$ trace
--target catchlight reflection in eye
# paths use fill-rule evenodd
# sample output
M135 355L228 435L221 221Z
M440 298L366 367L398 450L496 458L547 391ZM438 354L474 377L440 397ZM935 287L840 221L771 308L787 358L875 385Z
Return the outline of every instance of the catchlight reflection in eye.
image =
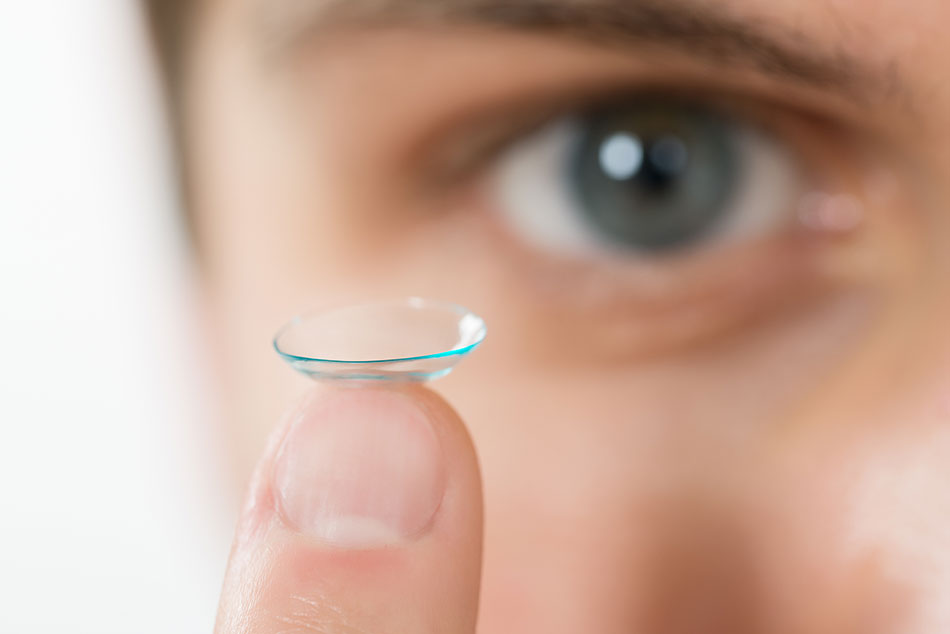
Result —
M620 181L627 180L633 176L640 170L644 156L643 146L639 139L624 133L618 133L610 137L600 148L600 165L604 172L614 179Z

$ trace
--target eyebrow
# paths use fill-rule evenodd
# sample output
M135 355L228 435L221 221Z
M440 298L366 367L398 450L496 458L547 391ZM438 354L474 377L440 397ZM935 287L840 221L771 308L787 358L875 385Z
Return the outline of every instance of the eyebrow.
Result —
M297 0L293 10L275 21L278 41L294 42L336 29L406 26L477 26L514 31L551 33L604 45L641 46L649 45L686 52L710 65L755 70L766 75L844 93L862 101L873 93L890 94L896 90L896 74L893 68L873 69L836 46L823 47L815 39L788 27L751 18L739 18L721 5L703 4L694 0Z

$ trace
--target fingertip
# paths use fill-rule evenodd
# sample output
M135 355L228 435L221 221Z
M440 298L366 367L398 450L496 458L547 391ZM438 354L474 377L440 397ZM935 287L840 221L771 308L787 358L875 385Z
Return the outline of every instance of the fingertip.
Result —
M234 611L251 615L265 633L275 616L292 609L302 596L332 611L358 614L354 618L390 628L394 622L410 624L414 631L456 631L459 623L474 625L481 562L482 502L477 461L470 437L455 411L439 395L420 385L369 385L355 387L319 386L309 393L275 433L259 466L232 555L219 622L241 622Z

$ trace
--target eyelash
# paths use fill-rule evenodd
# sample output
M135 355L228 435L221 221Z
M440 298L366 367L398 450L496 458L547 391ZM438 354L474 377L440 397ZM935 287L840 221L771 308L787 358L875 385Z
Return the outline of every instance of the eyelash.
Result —
M517 142L558 119L581 116L586 113L599 111L612 104L638 100L659 100L677 103L696 103L730 118L743 121L771 135L781 137L790 134L781 132L793 121L845 142L851 131L833 117L780 101L774 97L752 94L732 89L717 89L713 86L702 86L689 89L670 83L647 82L641 85L595 86L513 99L504 103L483 106L474 112L466 112L437 127L420 141L418 155L425 155L433 145L453 149L463 146L469 148L462 152L437 152L430 155L423 172L431 184L454 183L476 176L503 152Z

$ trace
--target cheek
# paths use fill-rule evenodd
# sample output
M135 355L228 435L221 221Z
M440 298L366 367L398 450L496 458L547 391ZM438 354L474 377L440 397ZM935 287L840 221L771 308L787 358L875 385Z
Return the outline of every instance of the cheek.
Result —
M828 597L827 610L850 615L853 622L866 624L853 631L943 632L950 624L950 500L944 487L950 474L950 418L946 406L946 388L931 385L893 399L890 405L872 416L840 420L836 432L812 429L784 447L774 463L781 466L785 500L772 505L777 537L770 545L771 576L782 590L783 603L803 605L807 601L793 593L795 581L812 588L811 596ZM861 611L870 607L880 622L860 620ZM845 420L852 428L843 429Z
M504 399L499 389L452 395L468 414L480 452L486 484L486 549L483 623L538 625L537 614L550 614L545 631L567 632L597 624L598 630L687 631L770 632L786 634L838 632L927 634L945 630L950 621L950 501L943 484L950 478L950 418L946 406L947 392L930 389L880 399L875 416L843 412L816 425L787 416L784 425L771 418L740 434L725 419L703 430L699 411L688 418L669 418L668 408L646 405L647 390L628 380L627 399L600 400L590 384L547 382L547 389L521 383L521 393ZM573 606L551 611L552 604Z

